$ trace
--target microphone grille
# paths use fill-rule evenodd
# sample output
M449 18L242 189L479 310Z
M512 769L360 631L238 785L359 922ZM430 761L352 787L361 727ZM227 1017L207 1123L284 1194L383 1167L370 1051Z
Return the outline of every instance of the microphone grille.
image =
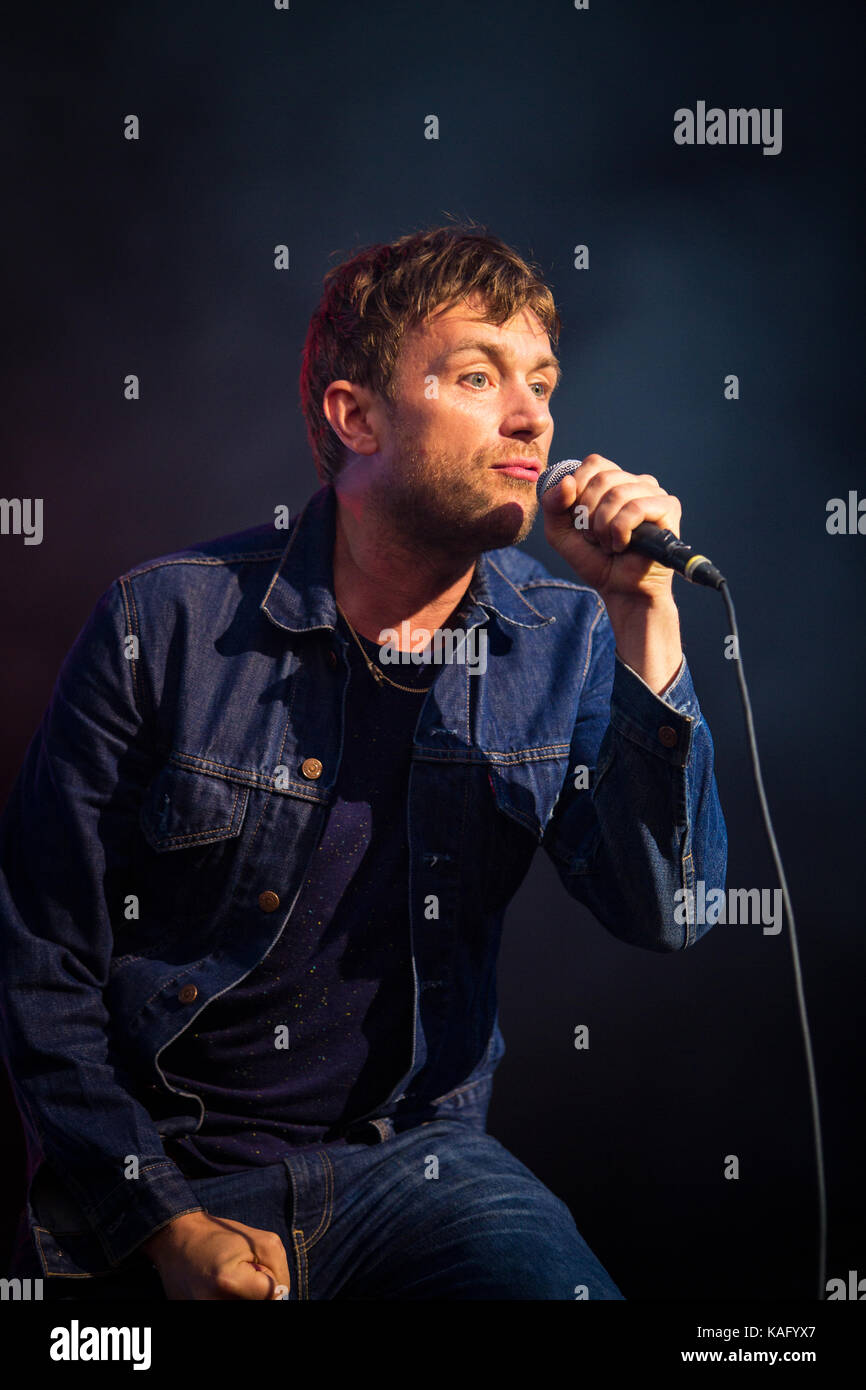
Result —
M582 459L566 459L548 466L539 476L536 483L537 496L539 500L548 489L555 486L568 474L574 473L582 464Z

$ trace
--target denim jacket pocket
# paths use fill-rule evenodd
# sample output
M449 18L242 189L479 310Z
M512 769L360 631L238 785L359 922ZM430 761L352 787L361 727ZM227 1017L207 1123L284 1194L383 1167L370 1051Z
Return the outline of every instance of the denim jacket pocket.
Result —
M551 744L510 754L489 753L490 781L497 807L514 821L529 831L536 842L540 842L558 799L568 768L569 745L565 743Z
M141 925L154 929L183 920L201 920L215 915L229 888L249 798L249 788L243 784L178 765L171 760L162 767L146 791L139 815L141 835L136 862L139 873Z

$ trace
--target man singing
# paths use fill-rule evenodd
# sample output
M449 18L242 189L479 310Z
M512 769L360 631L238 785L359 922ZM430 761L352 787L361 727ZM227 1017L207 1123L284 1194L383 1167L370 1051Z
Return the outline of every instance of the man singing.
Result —
M502 918L540 845L555 864L566 893L623 941L654 951L683 950L709 929L676 911L685 889L725 885L726 833L713 774L713 747L683 655L670 571L626 549L633 529L647 519L678 532L681 504L656 481L594 453L542 500L545 537L575 573L562 581L518 548L537 519L536 479L550 456L559 318L549 288L515 251L477 228L443 227L370 248L329 272L305 343L300 391L320 486L285 532L267 524L138 565L107 588L67 657L0 824L0 926L5 1054L29 1144L29 1185L14 1271L43 1277L47 1296L192 1299L622 1299L619 1288L579 1234L570 1210L485 1129L493 1075L504 1050L494 985Z

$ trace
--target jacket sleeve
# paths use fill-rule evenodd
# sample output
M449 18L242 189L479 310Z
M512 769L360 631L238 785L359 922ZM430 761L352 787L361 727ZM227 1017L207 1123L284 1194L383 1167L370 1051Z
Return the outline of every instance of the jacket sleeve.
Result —
M113 926L123 913L124 857L150 761L139 706L134 613L124 580L116 580L102 596L61 667L48 708L29 747L0 824L0 1020L7 1065L31 1152L39 1153L62 1178L113 1267L175 1215L203 1208L177 1166L166 1157L159 1134L148 1112L125 1087L103 998L112 956Z
M713 771L714 753L710 730L703 718L685 658L671 684L659 696L617 656L612 626L602 605L590 639L589 661L571 745L569 770L541 842L570 895L588 907L608 930L627 943L666 953L693 945L710 927L696 920L694 892L696 881L703 880L707 889L724 888L727 862L727 834Z

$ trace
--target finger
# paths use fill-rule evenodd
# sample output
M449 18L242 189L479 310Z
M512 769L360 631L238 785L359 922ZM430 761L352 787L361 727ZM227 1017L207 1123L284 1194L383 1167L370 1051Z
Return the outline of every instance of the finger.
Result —
M628 547L634 529L644 521L654 522L678 535L681 510L678 500L667 493L647 498L632 498L622 505L611 520L604 533L606 539L600 543L609 548L615 553L620 553Z
M283 1242L277 1233L259 1228L255 1228L228 1218L213 1218L226 1228L241 1235L249 1248L249 1259L255 1264L263 1265L275 1274L277 1283L282 1283L290 1288L290 1279L286 1252Z
M591 478L601 471L610 470L621 471L614 461L595 453L590 453L583 459L579 471L581 478Z
M259 1262L275 1273L277 1282L290 1286L290 1279L286 1251L282 1240L277 1233L266 1231L257 1231L255 1242L256 1255Z
M628 543L621 538L622 523L619 519L625 505L633 501L639 501L654 506L660 501L665 504L678 502L658 487L649 487L641 479L630 479L612 487L604 494L590 513L589 525L602 545L610 549L616 549L618 539L623 545ZM671 505L664 514L672 517L677 508Z
M650 475L634 475L614 466L596 470L593 474L584 474L582 469L578 476L578 484L579 500L591 510L600 503L607 492L616 487L627 484L641 483L647 496L661 490L657 479Z
M215 1295L218 1300L252 1300L263 1301L271 1298L276 1282L271 1271L265 1267L257 1266L254 1260L243 1259L223 1267L215 1275L214 1281Z
M550 519L554 520L559 516L565 516L569 513L576 499L578 490L574 475L566 474L557 485L543 492L541 500L542 509Z
M542 498L542 506L548 509L546 505L550 501L554 502L553 511L563 510L573 505L587 481L602 469L607 469L620 472L612 462L597 455L589 455L581 462L576 462L574 472L565 475L556 486L544 492ZM570 500L562 501L565 497Z
M288 1292L288 1285L286 1281L281 1282L278 1278L276 1272L268 1266L258 1262L253 1262L252 1267L256 1274L264 1275L268 1280L267 1291L263 1294L256 1293L256 1297L271 1301L281 1299L284 1291Z

